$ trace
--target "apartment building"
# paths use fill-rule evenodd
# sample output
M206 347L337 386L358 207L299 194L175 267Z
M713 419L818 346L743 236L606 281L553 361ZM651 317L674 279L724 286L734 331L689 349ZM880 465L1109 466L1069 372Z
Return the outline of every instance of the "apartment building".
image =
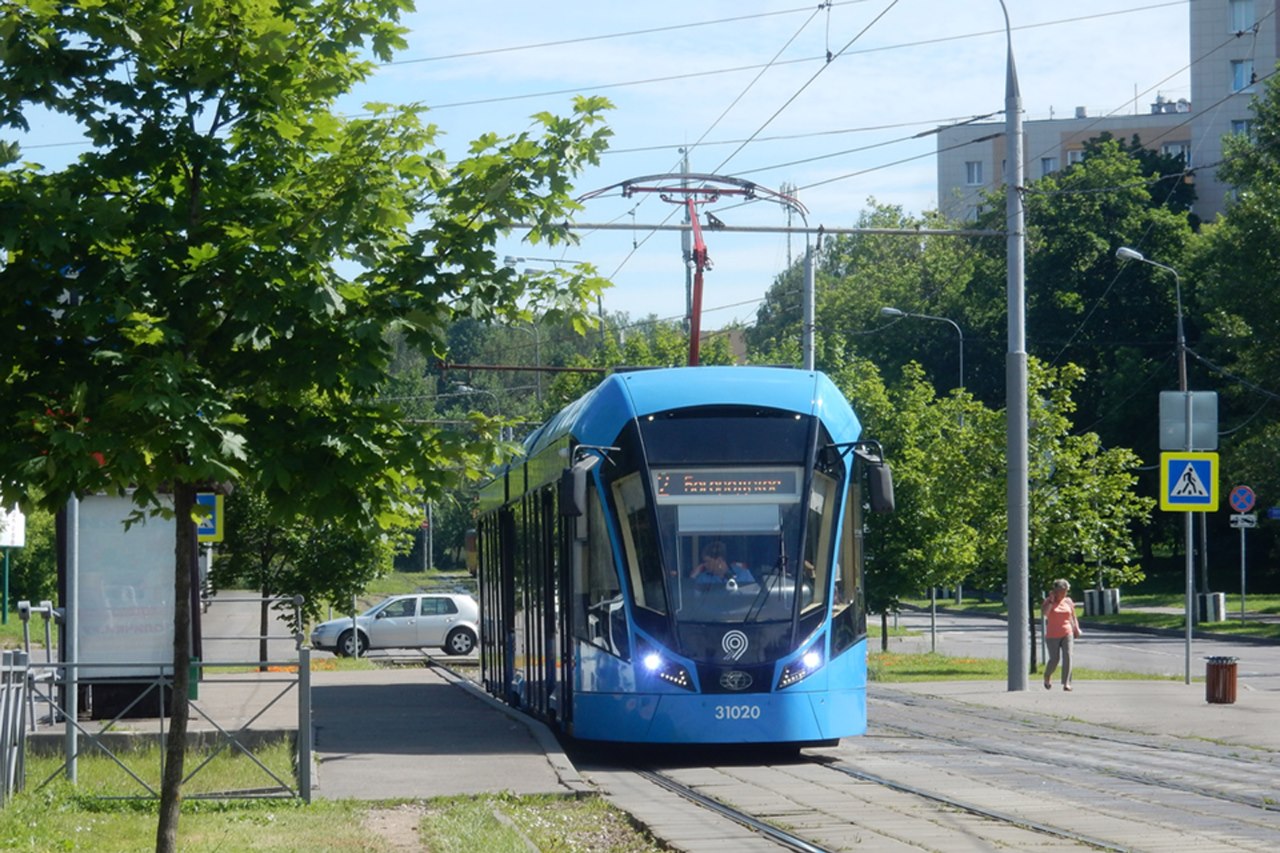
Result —
M1222 136L1248 132L1252 116L1249 106L1263 79L1275 71L1280 48L1280 18L1277 14L1277 0L1189 0L1191 99L1173 101L1157 96L1146 113L1092 116L1081 106L1071 118L1024 121L1024 176L1030 182L1080 160L1085 142L1106 132L1127 142L1136 134L1145 147L1170 154L1182 154L1194 173L1197 196L1194 212L1207 221L1223 211L1231 189L1218 180L1216 172L1222 156ZM970 220L976 217L984 191L1003 185L1006 144L1002 120L941 129L938 135L937 177L939 210L955 219Z

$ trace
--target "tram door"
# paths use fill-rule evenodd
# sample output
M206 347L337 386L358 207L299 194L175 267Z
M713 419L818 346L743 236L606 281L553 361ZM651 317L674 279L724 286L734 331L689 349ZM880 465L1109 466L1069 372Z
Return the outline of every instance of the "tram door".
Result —
M512 691L515 626L514 621L514 585L512 581L514 570L515 515L509 506L504 506L480 519L478 526L478 571L481 615L480 654L482 680L485 688L491 694L511 703L514 698Z
M547 486L526 492L515 506L516 526L514 581L514 673L511 689L518 704L532 714L545 718L549 713L549 700L554 682L555 634L554 606L556 581L556 521L553 490Z

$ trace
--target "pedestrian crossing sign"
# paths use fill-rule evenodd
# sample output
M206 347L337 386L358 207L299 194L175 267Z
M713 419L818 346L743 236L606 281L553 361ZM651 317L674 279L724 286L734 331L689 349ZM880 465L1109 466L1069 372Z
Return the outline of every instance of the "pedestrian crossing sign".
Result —
M1161 509L1168 511L1197 512L1217 511L1219 501L1218 478L1218 453L1180 451L1161 453Z
M224 495L212 493L197 493L194 514L198 517L197 532L197 542L222 542L224 537Z

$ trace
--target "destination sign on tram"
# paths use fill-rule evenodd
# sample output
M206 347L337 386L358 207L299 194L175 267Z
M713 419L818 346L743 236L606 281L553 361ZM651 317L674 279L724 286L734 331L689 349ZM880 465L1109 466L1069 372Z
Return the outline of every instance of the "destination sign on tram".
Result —
M659 470L654 472L654 483L658 498L753 496L795 496L799 490L799 471L792 469L723 469L700 470L679 469L675 470Z

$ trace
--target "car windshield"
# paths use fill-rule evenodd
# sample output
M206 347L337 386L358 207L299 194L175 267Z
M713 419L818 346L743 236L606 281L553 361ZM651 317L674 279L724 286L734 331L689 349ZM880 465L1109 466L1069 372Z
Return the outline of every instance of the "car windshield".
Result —
M384 610L394 605L397 612L394 615L405 615L399 610L413 605L413 599L409 599L396 598L382 601L367 610L361 615L367 617L373 617Z

